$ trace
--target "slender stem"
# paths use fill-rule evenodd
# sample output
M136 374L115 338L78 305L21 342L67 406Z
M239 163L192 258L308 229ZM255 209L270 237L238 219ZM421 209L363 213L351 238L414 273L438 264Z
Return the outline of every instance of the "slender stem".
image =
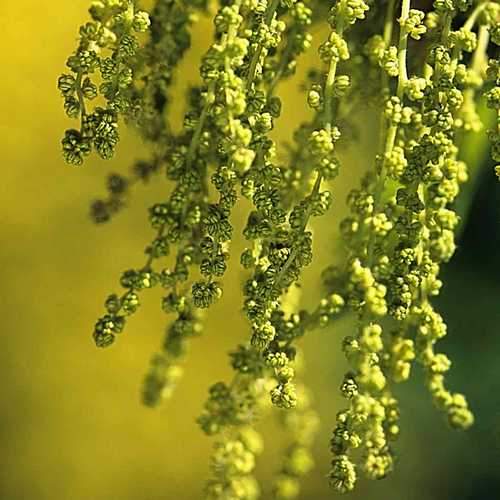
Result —
M329 131L331 130L333 110L332 102L333 100L334 87L338 62L336 58L333 58L330 63L324 90L324 108L323 123L326 129ZM342 37L344 29L343 19L341 18L337 21L336 32Z
M429 225L429 210L427 202L426 204L428 191L425 184L419 183L417 190L424 204L425 208L420 215L420 220L422 224L422 229L417 249L417 262L420 266L425 250L429 244L429 238L430 234ZM441 39L442 44L449 47L449 34L451 29L453 18L453 14L449 14L445 17ZM464 25L465 30L470 31L487 2L478 5L469 17ZM428 303L427 277L423 277L419 287L419 297L422 303ZM451 67L456 70L461 53L461 51L456 44L453 48L451 58ZM434 71L433 78L436 83L440 77L439 71Z
M395 6L395 0L389 0L389 5L388 3L387 11L384 24L384 29L383 38L386 46L388 46L392 40L393 26L393 21Z
M479 37L478 42L473 58L473 65L474 63L474 59L481 56L481 50L483 53L486 51L489 39L489 32L486 26L480 26L479 31ZM471 32L479 16L488 4L490 2L485 2L481 3L475 8L466 21L463 26L463 30ZM452 58L456 64L460 55L460 50L456 45L453 50ZM449 23L451 26L451 18L449 18ZM478 49L480 49L478 53Z
M395 5L395 0L389 0L384 25L384 31L383 38L385 47L389 47L391 44L393 33ZM381 74L381 84L382 96L384 99L388 96L390 91L389 82L389 78L387 72L382 69ZM380 120L380 148L382 148L384 143L387 131L387 124L383 113L381 113Z
M326 130L330 132L332 127L333 115L332 105L335 81L338 63L337 58L332 58L330 61L324 92L324 100L323 125ZM287 260L277 275L275 281L275 286L279 288L282 280L286 273L297 257L300 249L299 245L294 245ZM309 203L307 207L299 230L299 234L304 233L312 213L312 203ZM320 191L322 180L322 175L319 171L316 180L312 190L309 196L310 199L314 198ZM344 31L344 26L343 19L340 17L337 23L336 30L341 37Z
M474 136L467 134L468 130L462 129L460 135L460 158L469 164L468 173L469 181L462 186L460 196L455 203L457 212L460 217L459 224L455 232L456 238L459 240L464 229L467 215L476 190L478 186L478 180L482 171L481 162L475 161L478 154L484 150L488 142L485 134L474 134ZM472 57L470 68L472 71L480 75L484 72L489 38L489 31L487 26L483 25L479 27L477 46ZM461 115L469 109L474 110L477 93L477 89L468 87L464 92L464 99L461 111ZM483 123L479 122L483 127L488 121L491 123L493 117L483 119ZM472 129L473 133L478 130Z
M411 0L403 0L401 7L401 16L399 20L400 26L398 48L398 81L396 95L401 102L404 97L404 92L405 86L408 80L407 61L408 32L404 24L408 18L411 5ZM385 145L383 149L384 156L382 162L380 174L377 181L374 194L374 213L378 213L387 176L386 155L393 150L397 136L398 128L397 124L391 123L386 132L385 139ZM369 266L372 263L374 250L374 237L371 237L368 243L367 256Z
M398 48L398 65L399 69L397 93L398 98L402 100L404 89L408 79L407 68L407 54L408 36L408 32L404 26L404 23L408 20L410 10L411 0L403 0L401 10L399 43Z
M448 13L446 13L444 17L443 27L441 35L441 44L443 45L447 45L449 39L449 35L451 30L452 19L452 15Z
M485 62L489 40L489 28L483 24L479 29L477 45L472 57L470 68L473 72L479 75L484 71ZM464 92L464 100L461 109L463 111L473 106L476 93L476 89L468 87Z
M485 1L476 6L476 7L471 14L463 26L466 31L470 31L473 27L476 21L481 13L486 7L490 2L486 1Z
M256 73L257 66L259 62L263 48L263 44L259 43L252 57L249 68L247 80L247 88L250 88L254 80ZM265 23L269 26L279 5L280 0L272 0L272 2L269 6L266 12L265 19Z
M488 47L490 35L489 28L485 25L481 25L479 28L477 46L472 58L471 69L478 73L481 73L483 69Z
M188 170L191 167L194 160L205 125L210 107L213 102L215 89L214 88L214 84L211 84L207 91L207 94L198 122L191 138L186 156L186 166ZM230 39L235 37L237 32L237 27L232 25L225 37ZM152 254L150 254L142 270L148 270L153 262L154 258ZM162 237L166 228L166 224L162 224L159 228L157 234L157 238ZM243 0L236 0L234 5L239 9Z
M82 72L78 72L75 85L76 91L77 96L80 108L81 124L82 129L83 127L83 121L86 115L86 110L84 97L81 85L83 76Z
M279 272L275 280L275 286L279 287L284 276L297 257L300 247L297 245L293 247L293 248L287 260ZM309 204L306 210L302 224L300 228L299 233L303 233L308 223L312 210L311 204ZM319 193L320 185L321 187L322 178L321 174L318 173L314 186L310 195L312 197Z
M294 39L295 30L292 28L289 33L287 39L287 43L281 54L280 59L279 65L274 77L271 82L267 94L269 98L273 94L276 87L280 81L287 66L289 62L289 58L293 48L295 42Z
M192 136L186 156L186 164L188 168L191 166L194 159L201 135L203 131L208 114L209 107L210 107L213 96L213 88L210 88L207 93L206 99L195 130Z

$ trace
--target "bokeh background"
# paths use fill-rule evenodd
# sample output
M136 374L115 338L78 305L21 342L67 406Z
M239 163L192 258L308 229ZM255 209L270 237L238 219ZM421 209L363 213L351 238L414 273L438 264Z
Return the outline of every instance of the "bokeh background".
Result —
M0 311L2 339L0 346L0 500L194 500L200 498L211 444L194 423L211 382L229 377L227 351L249 334L240 316L240 274L235 266L229 274L224 298L209 312L204 336L193 343L186 365L186 374L173 398L159 410L145 409L139 402L140 384L151 354L159 346L165 326L157 292L144 296L144 306L129 324L126 332L110 350L96 350L90 336L95 318L101 313L103 298L115 289L121 270L143 263L142 250L151 237L145 213L151 202L162 200L169 188L163 181L137 189L128 209L109 225L95 227L87 215L90 201L104 192L104 177L110 172L126 172L133 160L144 152L144 147L133 134L126 135L115 159L107 163L94 158L76 170L64 164L60 155L60 135L68 125L55 82L76 42L77 26L86 19L88 0L0 1L0 26L3 42L0 52ZM500 190L495 182L484 141L472 137L463 153L474 169L473 185L460 200L464 223L457 256L444 270L445 286L439 304L449 324L449 337L439 345L454 361L449 384L466 393L478 419L473 429L461 435L450 430L433 408L417 370L413 381L398 389L402 410L402 431L397 468L389 479L375 483L362 481L352 499L375 500L492 500L500 497ZM310 334L303 342L307 360L306 378L313 391L323 424L314 449L318 466L305 482L301 500L320 500L334 497L325 480L329 463L328 440L336 412L342 407L337 388L345 367L339 342L350 326L348 320L331 329ZM341 256L337 233L332 229L345 211L343 200L364 166L362 153L373 146L375 132L370 120L362 116L361 145L346 152L347 166L333 188L336 204L326 224L317 227L315 251L321 264ZM266 492L285 442L272 417L261 425L268 441L258 470ZM304 99L297 82L284 86L285 109L276 138L290 138L295 123L305 117ZM197 83L196 65L211 31L209 20L202 20L194 35L192 49L175 92L183 92L189 83ZM315 291L320 267L315 265L305 273L304 286ZM181 117L183 99L176 99L174 112ZM308 57L301 59L300 72L308 68ZM317 300L316 292L307 294L307 302ZM235 241L235 256L242 247L241 241Z

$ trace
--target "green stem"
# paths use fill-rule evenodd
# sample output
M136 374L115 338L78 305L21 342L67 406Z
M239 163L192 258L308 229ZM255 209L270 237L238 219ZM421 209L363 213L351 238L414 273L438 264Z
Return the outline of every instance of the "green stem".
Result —
M330 61L324 92L324 103L323 126L329 132L331 132L333 117L332 103L333 99L335 81L338 63L337 58L332 58ZM275 286L279 288L281 285L281 281L290 267L294 262L298 255L300 247L297 245L293 247L287 260L277 275L275 281ZM306 228L312 213L312 203L308 203L298 234L302 234ZM322 181L322 175L319 171L317 177L309 198L311 200L319 193ZM344 26L343 19L339 18L337 22L337 33L342 37L344 30Z
M452 19L452 15L448 13L444 15L444 18L443 27L441 35L441 44L446 46L448 42L449 36L451 29Z
M332 102L333 100L334 87L337 69L338 61L335 57L331 59L324 90L324 112L323 123L326 129L329 131L331 130L333 110ZM341 18L337 21L336 32L342 37L344 29L343 19Z
M191 166L198 147L200 138L204 128L210 106L213 99L213 88L210 88L207 93L206 99L195 130L192 136L186 156L186 163L188 169Z
M298 256L299 246L294 246L287 260L278 274L275 280L275 286L280 288L281 281L290 267ZM312 211L311 204L309 204L306 210L302 224L300 228L299 233L303 233L307 225ZM310 195L311 198L318 194L321 186L322 178L321 174L318 173L315 183Z
M81 126L82 129L83 127L83 121L86 115L86 112L85 101L81 85L83 76L82 72L78 72L75 84L76 92L78 100L80 106Z
M393 21L395 6L395 0L389 0L389 5L388 3L387 11L384 24L384 29L383 38L386 46L388 46L392 40L393 26Z
M457 238L459 239L464 228L466 216L472 202L478 183L484 162L478 160L478 153L485 152L488 146L488 141L485 134L471 134L463 133L461 139L461 157L469 166L468 170L469 180L462 188L460 196L456 202L456 210L460 217L460 221L455 233ZM479 75L483 73L486 60L487 50L489 39L489 31L487 27L483 25L479 29L477 46L472 58L470 69ZM473 88L467 88L464 92L464 102L462 108L462 112L469 107L473 108L477 91ZM479 116L483 115L481 121L486 126L493 124L493 116L487 112L486 108L484 105L479 111Z
M476 49L473 55L471 67L475 72L480 73L482 72L486 58L487 50L490 36L488 27L482 24L479 28L478 36L478 40Z
M398 65L399 69L397 93L397 97L402 100L404 89L408 79L407 70L407 55L408 33L403 24L408 20L411 3L411 0L403 0L401 9L399 45L398 46Z
M259 43L252 57L249 68L247 80L247 90L251 87L256 75L256 71L263 49L263 44ZM272 0L272 3L268 7L265 17L265 23L269 26L279 5L280 0Z
M405 86L408 80L407 61L408 32L404 26L404 24L408 18L411 5L411 0L403 0L401 7L400 27L398 47L398 80L396 96L402 103L404 96L404 92ZM382 162L380 174L377 181L374 194L374 214L378 213L385 185L387 176L386 155L393 150L397 136L398 128L397 124L391 123L387 130L385 137L385 144L383 149L384 157ZM368 265L371 265L373 258L375 238L371 235L368 245L367 253Z
M466 31L470 31L473 27L478 18L481 13L486 7L490 2L486 1L485 1L476 6L476 7L471 14L467 20L463 27Z
M280 61L278 68L276 71L275 75L270 84L267 94L268 97L272 96L276 87L280 81L287 66L289 62L289 57L292 52L294 44L294 37L295 31L293 28L290 31L287 41L287 43L281 54Z

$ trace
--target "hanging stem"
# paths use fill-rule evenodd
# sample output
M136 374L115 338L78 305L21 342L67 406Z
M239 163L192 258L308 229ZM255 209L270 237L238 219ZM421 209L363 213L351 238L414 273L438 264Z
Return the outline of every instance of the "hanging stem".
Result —
M256 73L257 66L260 60L263 48L263 44L259 44L256 49L252 57L249 68L248 72L247 83L247 88L250 88L254 80ZM272 2L269 6L266 12L265 19L266 25L270 25L273 19L275 13L279 5L280 0L272 0Z
M409 33L405 27L405 23L409 15L411 4L411 0L403 0L401 8L401 16L399 20L400 27L398 47L398 79L396 96L402 102L404 95L405 86L408 80L407 65L407 51L408 37ZM383 150L384 157L382 161L381 170L377 182L374 195L374 213L376 214L379 210L387 176L386 156L393 150L398 130L398 124L391 123L386 132L385 137L385 144ZM374 245L374 238L371 237L368 244L368 264L371 265L373 259Z
M337 71L338 62L337 58L332 58L330 62L324 92L324 103L323 126L328 132L332 131L333 111L332 106L335 80ZM299 252L299 246L295 244L287 260L276 277L275 282L275 287L280 288L282 280L286 273L297 257ZM298 233L304 233L312 213L312 204L309 203L306 210ZM322 175L319 171L316 180L312 190L309 196L310 199L314 198L320 191L322 180ZM343 20L340 16L336 28L337 33L342 37L344 30L344 25Z

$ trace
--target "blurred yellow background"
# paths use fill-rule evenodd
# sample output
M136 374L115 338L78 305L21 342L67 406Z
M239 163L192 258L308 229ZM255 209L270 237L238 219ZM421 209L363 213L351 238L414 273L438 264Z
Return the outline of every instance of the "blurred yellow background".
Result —
M111 171L125 172L144 149L136 137L125 134L115 159L107 163L94 157L81 168L68 167L60 157L60 137L71 122L65 117L55 82L76 42L77 27L86 19L87 0L3 2L0 8L0 27L4 41L0 56L0 139L1 143L0 220L0 254L2 341L0 349L1 409L0 500L187 500L200 498L211 444L195 423L210 384L229 375L226 352L249 334L240 316L239 272L235 266L227 278L225 298L208 313L204 336L194 341L186 365L186 374L173 398L158 410L145 409L139 402L140 385L151 355L160 345L166 321L159 307L160 293L143 294L143 307L111 349L96 350L90 335L105 296L116 288L121 271L143 263L142 251L152 236L145 219L148 205L164 198L169 186L164 183L138 188L128 209L108 225L94 226L88 216L89 202L104 191L104 176ZM404 398L403 433L397 470L386 482L363 484L353 498L403 500L444 500L452 493L457 470L444 465L452 454L465 458L456 467L466 467L471 459L465 453L473 447L473 435L452 434L435 413L420 383ZM339 347L343 328L312 333L305 341L308 375L323 422L315 449L317 469L307 478L301 498L318 500L332 497L325 478L329 466L328 438L337 411L341 408L337 390L344 367ZM325 262L338 247L330 228L340 220L347 188L357 180L356 169L363 168L360 150L350 151L351 165L333 189L338 204L330 222L315 231L329 235L314 247L320 261ZM285 442L271 420L261 426L267 438L266 450L258 469L266 489ZM288 138L306 108L294 103L305 102L296 82L286 87L289 105L280 121L280 136ZM209 33L210 22L204 19L194 36L194 49L177 88L184 89L187 81L197 82L196 63ZM305 284L315 289L319 267L307 271ZM487 279L481 286L494 294L499 290ZM467 372L456 377L461 385L468 379ZM457 288L464 284L467 276L458 276ZM233 255L237 255L242 243L237 242ZM364 137L369 146L372 136L367 132ZM457 364L468 362L457 354Z

